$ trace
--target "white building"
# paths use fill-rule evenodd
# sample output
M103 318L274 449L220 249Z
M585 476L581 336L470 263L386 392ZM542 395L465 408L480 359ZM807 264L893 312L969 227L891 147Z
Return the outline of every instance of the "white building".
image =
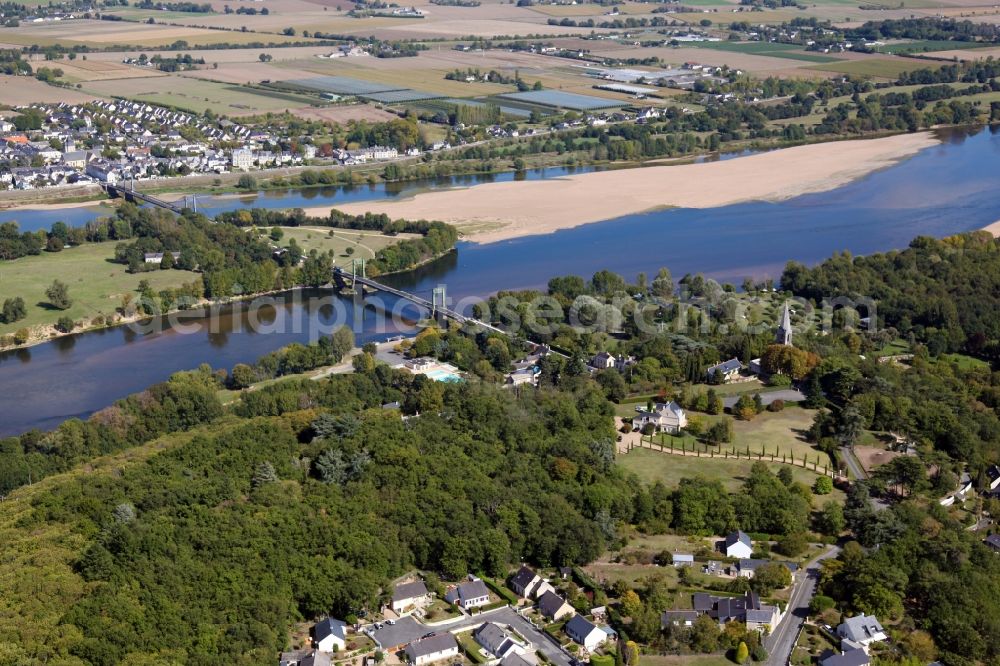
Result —
M346 646L346 637L347 627L345 622L331 618L327 618L314 626L313 631L313 636L316 649L320 651L329 653L338 650L343 650Z
M750 558L752 551L752 541L748 535L740 530L727 534L724 544L724 551L728 557L740 559L745 559Z
M254 165L254 154L252 150L245 148L233 150L231 156L231 162L233 170L241 170L246 171L251 169Z
M445 632L415 641L409 644L405 650L407 661L414 666L419 666L459 655L458 645L452 634Z
M393 591L391 607L394 612L401 614L409 609L411 609L428 597L428 592L423 581L416 581L397 585Z
M848 647L859 647L867 652L872 643L886 641L888 638L882 626L874 616L862 614L847 619L837 627L837 633Z
M632 423L634 429L641 430L647 425L652 424L657 432L677 433L687 425L686 413L676 402L672 401L668 403L657 403L652 412L645 411L634 417Z
M564 625L564 630L569 637L575 642L584 647L589 651L593 651L608 639L608 635L605 631L579 615L575 615Z

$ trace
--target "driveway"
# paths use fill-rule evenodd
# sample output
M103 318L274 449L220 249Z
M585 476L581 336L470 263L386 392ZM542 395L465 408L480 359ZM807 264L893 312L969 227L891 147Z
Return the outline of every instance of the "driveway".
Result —
M765 666L786 666L789 662L790 657L800 630L808 613L808 607L815 593L822 561L838 556L841 551L840 546L832 546L808 564L796 577L795 583L785 616L775 631L764 639L764 645L770 655Z
M435 626L438 631L446 630L455 633L476 627L487 621L494 622L502 626L510 625L514 630L532 644L533 648L542 652L548 660L556 666L570 666L572 657L563 650L560 644L548 634L537 628L529 621L509 607L505 607L472 616L465 616L447 624L443 623Z

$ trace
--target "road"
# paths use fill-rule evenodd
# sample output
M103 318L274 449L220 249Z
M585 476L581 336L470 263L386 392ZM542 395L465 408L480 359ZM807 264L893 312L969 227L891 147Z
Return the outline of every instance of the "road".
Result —
M436 624L434 630L446 630L452 633L465 629L476 627L487 621L494 622L503 626L509 625L519 634L532 644L533 648L542 652L548 660L556 666L571 666L571 656L563 650L559 643L548 634L538 629L529 621L509 607L505 607L471 616L465 616L453 622Z
M794 645L807 614L809 605L815 593L822 561L838 556L841 550L839 546L832 546L812 561L796 575L796 580L785 616L775 631L764 639L764 645L768 652L769 656L765 666L786 666L789 661Z
M848 469L855 479L864 480L868 478L867 474L863 470L853 453L849 447L841 447L840 450L842 459L846 462Z

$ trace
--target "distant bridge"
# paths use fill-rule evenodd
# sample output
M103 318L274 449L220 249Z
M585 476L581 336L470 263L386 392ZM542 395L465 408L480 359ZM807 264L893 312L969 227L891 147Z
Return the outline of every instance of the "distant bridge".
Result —
M196 198L193 194L190 198L191 205L189 206L189 196L184 196L181 204L168 202L157 197L135 190L133 181L128 181L128 185L119 185L108 183L101 184L111 197L121 197L130 201L136 201L153 205L170 211L178 214L182 213L185 209L191 209L197 212L197 203Z
M356 288L359 284L362 289L366 288L391 294L427 309L431 317L440 320L444 319L454 321L461 325L472 325L507 336L507 332L502 329L491 324L462 314L445 306L446 296L444 287L439 287L434 289L432 301L399 289L394 288L364 276L364 263L362 259L354 262L351 272L335 266L333 270L334 281L338 286ZM361 268L360 274L357 269L360 264Z

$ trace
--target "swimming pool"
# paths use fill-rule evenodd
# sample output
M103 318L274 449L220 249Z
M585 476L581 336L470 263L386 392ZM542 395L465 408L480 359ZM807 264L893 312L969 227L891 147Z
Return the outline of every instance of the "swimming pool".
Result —
M460 382L464 380L459 375L442 369L434 369L424 373L426 376L436 381L447 382Z

